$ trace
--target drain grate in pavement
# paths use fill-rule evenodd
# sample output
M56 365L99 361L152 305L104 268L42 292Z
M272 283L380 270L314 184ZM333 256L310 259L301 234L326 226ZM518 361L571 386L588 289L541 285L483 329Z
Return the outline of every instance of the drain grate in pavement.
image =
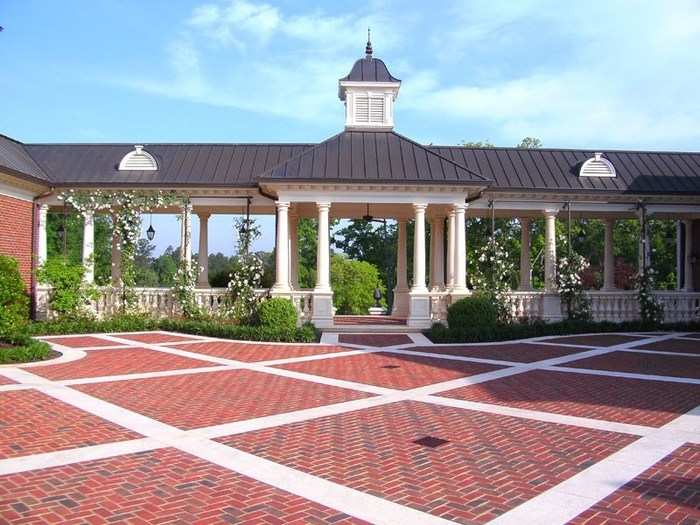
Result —
M427 436L413 441L413 443L431 448L435 448L450 442L447 440L443 439L432 436Z
M388 369L397 369L401 367L398 365L384 365L379 368Z

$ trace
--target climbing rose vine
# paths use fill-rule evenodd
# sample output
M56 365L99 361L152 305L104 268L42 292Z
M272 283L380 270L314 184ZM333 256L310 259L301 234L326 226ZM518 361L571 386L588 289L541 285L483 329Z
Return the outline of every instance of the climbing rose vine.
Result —
M475 273L472 280L474 285L489 297L497 305L499 321L505 323L511 322L513 317L514 305L511 295L510 278L514 270L514 264L509 260L507 251L496 237L491 237L487 243L477 252L477 263Z
M636 281L638 292L638 299L640 307L640 316L642 321L652 324L659 324L663 323L664 317L664 307L653 294L655 283L655 276L656 272L652 268L648 268L636 276Z
M113 229L119 240L122 285L121 290L122 311L131 310L135 307L137 297L134 291L136 275L134 263L137 243L139 239L141 230L141 215L145 212L156 208L160 208L183 201L183 198L171 193L138 191L82 191L68 190L57 197L72 207L83 216L100 211L112 213L114 220Z
M261 233L260 227L255 223L254 219L246 218L235 218L234 223L234 231L237 237L236 249L237 253L233 272L229 274L229 280L227 288L226 314L242 323L249 322L256 312L258 300L255 294L255 289L260 287L264 271L263 262L257 254L249 252L253 242L260 237Z
M582 256L572 251L568 256L561 257L558 262L557 275L557 282L560 296L566 307L567 315L568 319L589 320L591 317L591 306L590 301L586 295L583 287L582 274L589 266L588 260Z

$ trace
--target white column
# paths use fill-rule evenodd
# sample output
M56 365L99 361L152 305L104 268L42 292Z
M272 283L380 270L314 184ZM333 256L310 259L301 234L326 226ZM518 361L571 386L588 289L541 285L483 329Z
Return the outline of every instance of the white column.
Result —
M616 289L615 282L615 271L614 248L614 232L615 220L610 218L604 220L605 229L604 248L604 279L603 290L611 291Z
M312 322L319 328L327 328L333 326L333 293L330 284L330 250L329 227L329 212L331 204L328 202L317 202L318 214L317 263L317 275L316 284L313 294L313 303Z
M112 238L111 261L111 281L113 287L121 287L121 258L120 237L116 227L116 216L112 215Z
M315 291L327 293L331 291L330 282L330 255L329 232L329 217L330 203L317 203L318 213L318 232L317 255L317 275Z
M39 267L47 261L47 217L49 206L46 204L42 204L38 206L38 230L37 263Z
M396 268L396 285L394 289L394 298L393 302L392 315L398 317L405 317L409 314L408 291L409 293L407 274L407 221L404 219L397 219L397 245Z
M693 220L684 220L685 238L684 267L684 282L683 291L694 291L693 273L693 265L692 261L693 253Z
M545 268L545 294L543 297L543 316L545 321L558 321L562 319L561 302L557 284L557 270L556 266L557 262L556 251L556 217L558 213L557 209L544 210L545 222L545 246L544 250Z
M289 243L288 214L290 203L282 201L276 201L277 215L276 259L276 281L271 291L274 293L289 293Z
M520 264L520 279L519 290L524 291L528 291L532 290L531 277L531 271L530 250L531 246L530 231L530 219L521 217L519 220L521 227L521 241Z
M85 270L84 275L84 281L89 284L94 283L94 213L91 211L86 211L83 213L84 221L83 235L82 256L82 263Z
M182 209L181 216L181 237L180 254L182 261L183 259L188 267L191 263L191 258L192 252L191 248L192 244L191 216L192 212L192 204L185 204Z
M428 204L420 203L413 204L415 217L414 232L414 267L413 276L414 280L413 285L409 294L409 315L407 319L407 325L413 328L429 328L431 323L431 311L429 291L425 283L426 272L425 271L425 211Z
M544 210L545 222L545 251L544 255L545 263L545 292L550 293L558 293L556 263L557 259L556 252L556 216L559 210Z
M426 204L414 204L415 223L414 228L414 260L413 285L410 293L427 293L426 281L425 260L426 251L425 248L425 216Z
M454 272L454 286L452 291L453 295L464 295L469 293L466 283L466 230L465 212L467 205L463 203L454 204L455 218L455 246L454 263L455 267Z
M448 227L448 237L447 260L447 289L450 290L454 287L455 281L455 257L456 235L455 226L456 216L454 208L449 211L447 223Z
M298 255L298 216L296 212L292 212L289 217L289 235L290 269L289 273L290 277L290 287L294 290L300 289L298 277L298 263L299 259Z
M198 261L198 265L201 269L201 270L198 276L197 285L202 288L209 288L208 267L208 222L210 217L209 213L201 212L197 214L199 219L199 238Z
M430 286L431 290L438 291L443 290L445 286L444 257L444 217L434 219L431 223L431 256L430 279Z

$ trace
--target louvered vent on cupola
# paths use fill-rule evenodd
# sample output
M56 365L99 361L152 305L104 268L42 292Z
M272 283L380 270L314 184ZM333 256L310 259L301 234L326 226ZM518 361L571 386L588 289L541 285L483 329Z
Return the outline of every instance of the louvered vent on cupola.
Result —
M384 96L361 95L357 94L354 99L354 122L357 124L382 125L386 125L385 99Z
M596 152L593 157L585 161L582 165L579 172L579 176L584 177L616 177L616 172L612 163L603 157L603 153Z
M144 150L142 145L135 145L134 150L126 154L119 163L119 171L154 171L159 168L155 159L151 154Z

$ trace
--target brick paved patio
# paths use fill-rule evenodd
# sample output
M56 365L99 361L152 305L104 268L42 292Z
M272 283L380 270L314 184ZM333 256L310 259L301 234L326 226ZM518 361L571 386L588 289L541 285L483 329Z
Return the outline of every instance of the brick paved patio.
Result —
M415 337L388 335L335 338L354 346L261 344L227 341L163 332L46 338L65 353L64 363L0 368L0 523L291 523L295 524L366 523L523 523L536 511L539 523L700 523L700 356L673 353L700 354L697 341L682 334L594 335L491 345L410 345ZM415 355L426 351L440 357Z

